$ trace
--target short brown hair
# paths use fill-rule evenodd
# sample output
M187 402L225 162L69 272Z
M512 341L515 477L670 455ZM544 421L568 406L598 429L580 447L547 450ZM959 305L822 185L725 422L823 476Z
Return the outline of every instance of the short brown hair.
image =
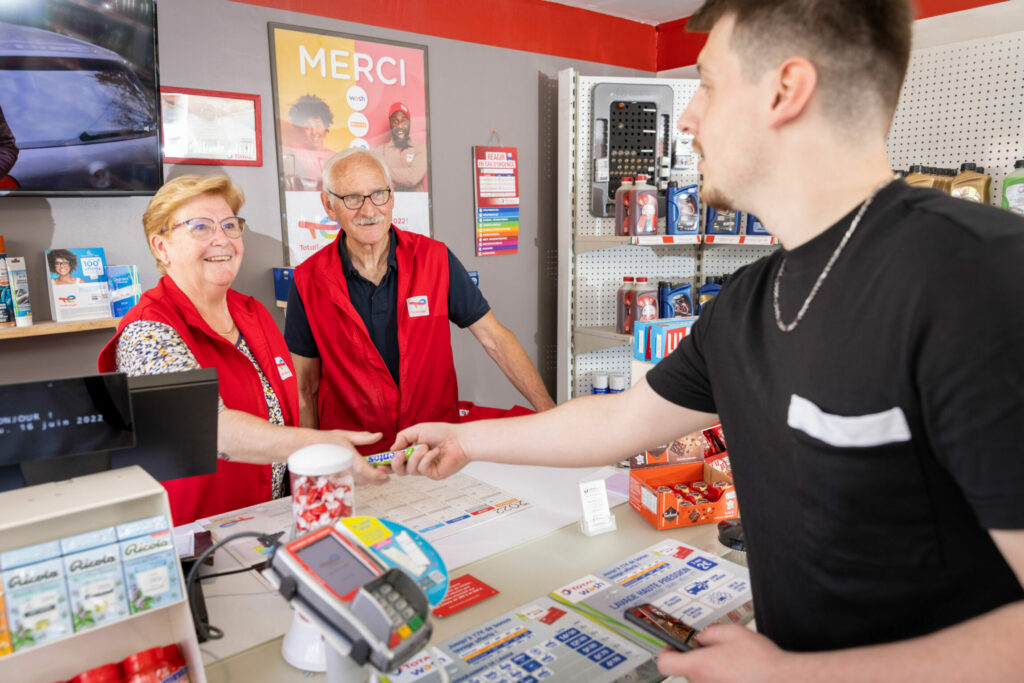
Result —
M202 176L196 175L183 175L165 183L157 192L149 204L142 218L147 243L156 261L156 267L161 274L165 274L164 264L157 258L149 239L170 227L171 218L181 205L198 196L209 194L221 197L229 206L234 214L238 213L245 200L243 191L225 175Z
M866 105L877 105L888 126L895 111L910 57L913 12L911 0L708 0L689 20L687 29L707 33L716 22L728 15L735 16L735 26L730 45L744 58L744 71L748 77L755 78L790 57L798 54L810 60L818 70L818 85L826 112L842 120L862 116Z

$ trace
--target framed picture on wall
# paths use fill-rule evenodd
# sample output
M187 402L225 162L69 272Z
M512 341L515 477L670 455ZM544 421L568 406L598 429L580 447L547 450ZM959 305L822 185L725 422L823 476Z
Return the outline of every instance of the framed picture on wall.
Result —
M393 222L397 227L428 236L432 234L430 175L427 46L379 40L322 30L268 23L282 213L282 225L285 260L292 268L335 239L340 227L326 215L321 200L323 164L336 152L354 147L379 151L390 167L394 192Z
M259 95L163 86L159 88L163 126L163 158L165 163L217 165L262 166L262 146L260 100Z

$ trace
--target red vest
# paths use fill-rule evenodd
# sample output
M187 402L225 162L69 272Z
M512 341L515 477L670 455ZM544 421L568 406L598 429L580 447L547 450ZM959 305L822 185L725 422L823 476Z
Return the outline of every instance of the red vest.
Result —
M302 302L320 355L321 369L317 409L321 429L363 430L384 433L379 442L357 449L365 455L388 449L398 430L425 421L458 422L457 383L452 353L447 305L449 276L447 248L441 242L396 228L397 290L397 323L399 354L399 389L350 299L337 242L324 247L294 270L294 283ZM344 239L341 231L336 240Z
M116 342L127 325L140 319L164 323L175 329L195 356L201 368L217 368L220 395L226 407L246 412L264 419L269 419L262 384L251 361L236 347L214 331L202 318L191 301L170 278L165 276L123 318L114 337L101 351L97 365L100 372L116 371ZM217 459L217 473L162 482L168 493L175 525L267 501L271 497L272 477L271 466ZM264 306L253 298L228 289L227 304L231 315L279 400L285 422L289 426L298 425L298 403L297 382L290 356L279 328ZM286 367L288 378L283 380L278 367Z

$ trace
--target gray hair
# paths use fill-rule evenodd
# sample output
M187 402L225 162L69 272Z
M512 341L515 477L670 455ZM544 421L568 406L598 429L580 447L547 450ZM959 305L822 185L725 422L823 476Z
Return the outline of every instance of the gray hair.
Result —
M325 192L333 189L332 180L333 171L336 165L348 159L359 155L364 156L376 163L380 168L386 179L388 187L391 187L392 181L389 168L383 157L378 152L357 147L353 147L341 151L333 155L326 163L323 168L322 175L322 187Z

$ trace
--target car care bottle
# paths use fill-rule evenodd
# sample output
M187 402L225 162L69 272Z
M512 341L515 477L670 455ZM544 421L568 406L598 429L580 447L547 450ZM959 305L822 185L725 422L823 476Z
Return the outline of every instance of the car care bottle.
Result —
M1004 179L1002 191L1002 207L1011 211L1019 215L1024 215L1024 159L1020 159L1015 162L1014 170Z
M991 177L978 171L975 163L963 163L960 172L953 180L951 196L975 202L988 204L990 200Z
M924 166L920 164L915 164L910 167L909 172L905 179L908 184L914 187L933 188L937 187L937 177L926 171Z
M652 235L657 234L657 191L655 187L647 183L647 175L640 174L636 178L636 182L629 193L631 210L629 223L631 235Z
M632 334L632 298L634 287L634 277L626 275L623 279L623 283L617 291L616 296L616 332L620 334Z
M649 285L647 277L638 277L633 297L632 316L633 322L643 322L657 319L658 315L658 291L656 287Z
M629 222L630 224L630 192L633 188L633 177L622 177L620 186L616 191L614 200L615 208L615 234L618 236L630 235Z

